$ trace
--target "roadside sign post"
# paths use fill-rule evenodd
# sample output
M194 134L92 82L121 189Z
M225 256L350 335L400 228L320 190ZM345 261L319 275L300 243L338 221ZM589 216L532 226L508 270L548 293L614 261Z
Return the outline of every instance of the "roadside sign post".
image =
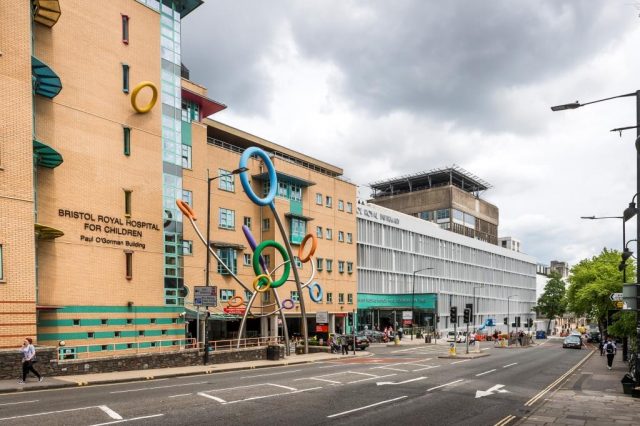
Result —
M199 306L205 306L203 333L203 340L204 354L203 361L204 365L207 365L208 359L207 324L210 314L208 308L210 306L217 307L217 286L194 286L194 304L199 312Z

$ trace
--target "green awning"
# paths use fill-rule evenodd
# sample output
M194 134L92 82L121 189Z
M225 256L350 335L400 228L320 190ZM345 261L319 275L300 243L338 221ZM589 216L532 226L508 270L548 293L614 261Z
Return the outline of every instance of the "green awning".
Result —
M63 160L62 156L56 151L51 147L36 140L33 140L33 148L35 160L37 165L48 168L54 168L62 164Z
M52 99L61 91L62 87L61 80L53 70L47 65L32 55L32 68L33 90L37 94Z
M40 239L45 240L49 240L54 239L60 237L64 235L63 231L56 229L52 227L36 223L35 228L36 236Z

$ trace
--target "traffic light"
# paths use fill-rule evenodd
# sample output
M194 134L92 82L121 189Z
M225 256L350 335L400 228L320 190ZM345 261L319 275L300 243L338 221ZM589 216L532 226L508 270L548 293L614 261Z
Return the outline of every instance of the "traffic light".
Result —
M533 325L533 319L531 318L529 318L527 322L528 329L529 327L530 329Z
M463 312L463 319L465 324L467 324L471 322L471 313L469 308L465 308Z
M517 327L521 327L521 320L520 316L516 316L515 319L515 326Z
M504 325L508 325L508 317L504 317L503 321Z
M622 260L619 265L618 267L619 271L623 271L624 270L626 265L626 260L627 262L628 258L632 256L633 252L629 250L629 249L625 247L623 252L622 253Z
M473 322L473 305L472 303L468 303L464 306L468 309L469 309L469 315L470 321L468 322Z
M438 314L436 317L436 322L439 323L440 321L440 317Z
M456 324L457 322L457 307L451 307L450 310L450 323L452 324Z

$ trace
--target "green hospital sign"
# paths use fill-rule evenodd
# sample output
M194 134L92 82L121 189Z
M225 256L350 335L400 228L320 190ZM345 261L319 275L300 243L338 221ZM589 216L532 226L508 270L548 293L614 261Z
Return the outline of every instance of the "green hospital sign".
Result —
M380 294L358 293L357 299L358 309L385 308L410 308L412 305L412 294ZM435 309L436 295L434 294L415 294L415 298L413 300L413 304L416 309Z

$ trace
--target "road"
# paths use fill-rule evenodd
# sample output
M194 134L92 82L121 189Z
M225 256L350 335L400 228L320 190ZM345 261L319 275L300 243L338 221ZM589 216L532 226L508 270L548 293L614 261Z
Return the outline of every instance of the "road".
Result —
M467 360L438 359L447 348L433 345L392 347L381 346L370 349L372 356L318 363L119 384L16 393L0 395L0 424L31 425L89 425L127 423L146 425L169 424L256 424L305 425L328 424L352 425L373 424L390 424L401 421L405 424L444 425L455 424L492 425L521 417L546 397L541 392L587 356L590 351L562 349L560 340L550 340L544 344L528 349L494 349L490 342L484 343L483 350L491 356Z

